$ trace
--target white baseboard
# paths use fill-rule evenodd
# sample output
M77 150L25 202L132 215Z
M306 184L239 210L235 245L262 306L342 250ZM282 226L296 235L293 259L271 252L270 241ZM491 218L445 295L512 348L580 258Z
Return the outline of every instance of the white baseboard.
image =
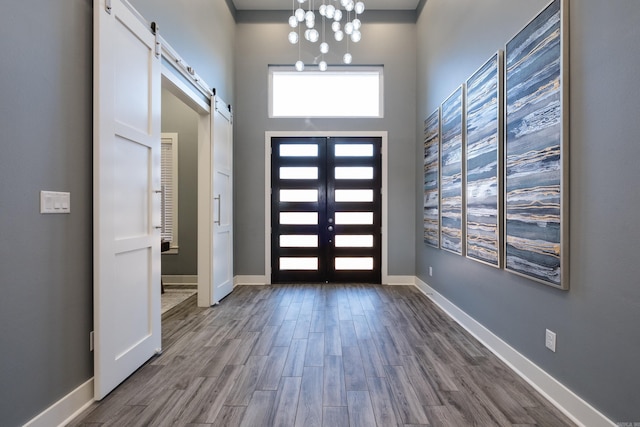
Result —
M382 283L385 285L391 285L389 286L398 285L415 285L415 276L390 275L390 276L383 277Z
M91 378L48 408L40 414L24 425L24 427L39 427L64 426L92 404L94 400L94 380Z
M162 275L162 280L164 285L197 285L198 281L198 275Z
M591 427L613 427L617 426L596 409L504 341L417 277L415 277L415 286L458 323L527 382L574 422L580 426Z
M234 277L234 286L243 285L266 285L270 284L265 275L239 275Z

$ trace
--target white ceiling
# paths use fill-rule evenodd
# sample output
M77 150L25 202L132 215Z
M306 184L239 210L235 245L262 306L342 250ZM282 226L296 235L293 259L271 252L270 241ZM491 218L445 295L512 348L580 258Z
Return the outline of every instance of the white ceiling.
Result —
M291 0L232 0L237 10L290 10L293 4ZM415 10L420 0L363 0L366 6L365 13L366 15L366 10ZM315 0L316 7L322 4L322 0ZM331 0L325 0L328 2Z

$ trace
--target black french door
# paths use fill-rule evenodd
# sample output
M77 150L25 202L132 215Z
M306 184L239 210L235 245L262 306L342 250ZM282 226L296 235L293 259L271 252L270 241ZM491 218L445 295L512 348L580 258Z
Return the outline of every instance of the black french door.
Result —
M381 283L381 137L279 137L272 139L272 161L271 194L272 212L272 283Z

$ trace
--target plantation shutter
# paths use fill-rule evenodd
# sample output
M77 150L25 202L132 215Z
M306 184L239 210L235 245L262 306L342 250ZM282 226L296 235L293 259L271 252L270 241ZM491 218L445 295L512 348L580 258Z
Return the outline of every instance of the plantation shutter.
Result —
M177 246L177 172L177 134L163 134L161 144L161 174L162 196L162 206L161 210L162 222L162 228L161 233L162 239L171 242L171 247Z

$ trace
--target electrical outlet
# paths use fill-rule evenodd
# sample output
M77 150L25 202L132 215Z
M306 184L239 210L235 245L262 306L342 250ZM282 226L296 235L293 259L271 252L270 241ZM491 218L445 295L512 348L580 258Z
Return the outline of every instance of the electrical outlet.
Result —
M433 271L432 266L429 266L429 276L433 276Z
M556 352L556 333L547 329L546 328L545 342L545 346L550 350L554 352Z
M94 351L94 331L91 331L90 334L90 351Z

